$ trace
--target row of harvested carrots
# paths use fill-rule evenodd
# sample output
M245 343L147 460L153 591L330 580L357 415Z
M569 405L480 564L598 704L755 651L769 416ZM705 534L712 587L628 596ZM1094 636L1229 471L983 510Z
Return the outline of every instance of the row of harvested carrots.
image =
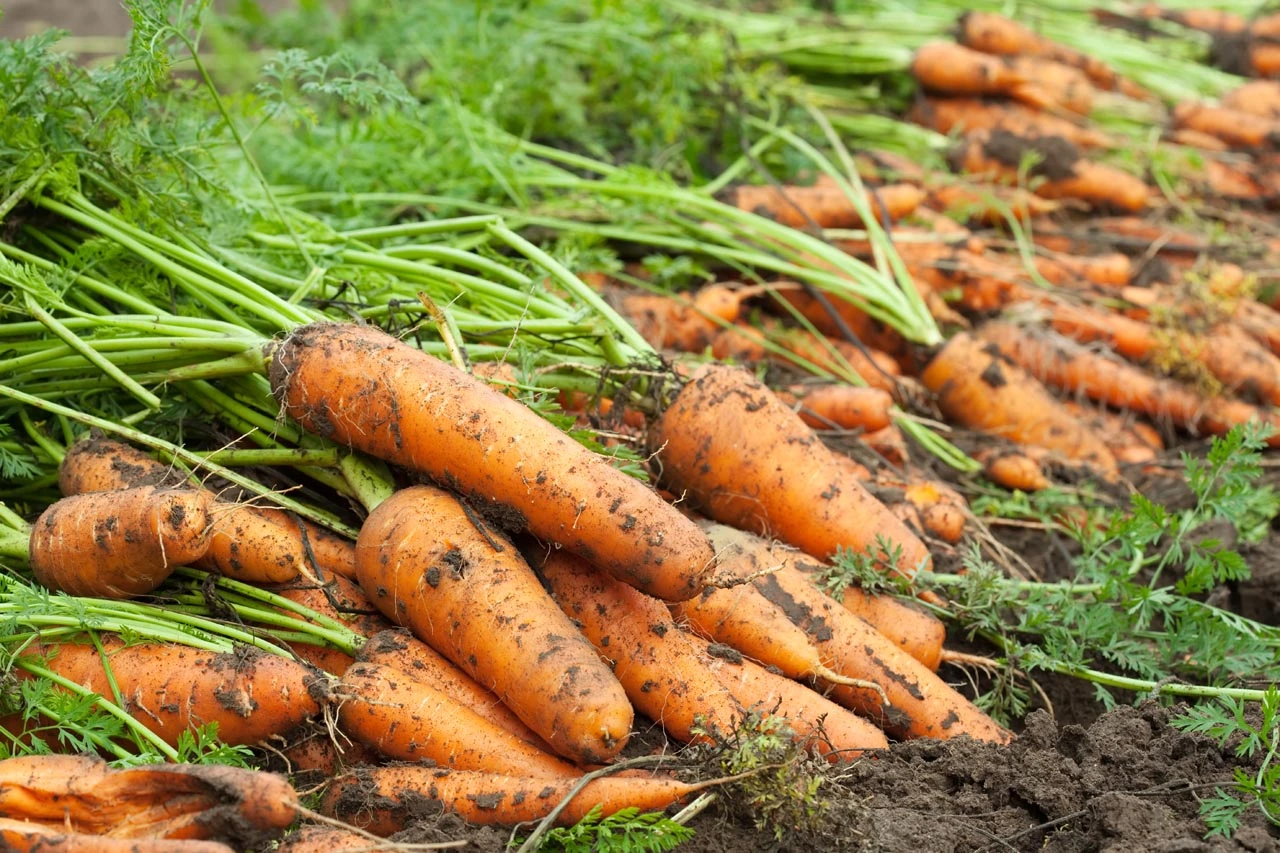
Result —
M294 644L300 662L248 650L233 655L105 638L111 673L130 714L170 742L194 725L217 721L224 742L251 744L296 733L331 707L358 749L342 758L329 740L306 738L285 752L296 764L336 772L363 758L434 762L435 769L376 766L342 771L329 786L324 809L383 834L401 828L424 794L473 821L510 823L546 815L588 767L616 760L632 732L637 710L686 743L730 730L751 710L783 717L798 739L836 762L888 745L886 737L975 737L1002 742L1011 736L937 676L944 630L935 618L906 604L849 590L840 604L818 589L821 562L842 548L873 549L881 538L899 551L894 570L908 574L931 561L927 546L851 476L789 404L740 369L711 364L695 372L648 431L665 486L706 517L680 511L496 389L371 327L315 323L273 346L271 379L284 411L307 428L454 489L408 485L371 510L354 545L280 511L240 506L174 479L171 468L130 447L97 438L69 448L58 480L65 495L32 524L30 563L42 584L84 595L137 596L153 589L179 564L192 564L272 588L342 620L367 638L356 660L334 649ZM630 774L591 782L559 818L571 822L593 806L659 808L699 788L665 776ZM107 696L113 688L97 646L61 641L29 646L15 662L18 677L55 674ZM748 530L775 535L800 551L754 536ZM20 738L24 722L9 718L4 727Z

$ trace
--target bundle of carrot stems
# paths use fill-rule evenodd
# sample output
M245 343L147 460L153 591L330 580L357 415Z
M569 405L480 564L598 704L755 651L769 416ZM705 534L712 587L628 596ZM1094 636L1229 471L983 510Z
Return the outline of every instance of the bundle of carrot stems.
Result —
M938 670L971 657L944 649L946 598L916 581L955 565L978 530L963 491L977 480L1024 493L1088 479L1108 489L1157 468L1168 440L1279 422L1280 318L1264 275L1276 238L1249 258L1177 221L1229 204L1238 223L1269 236L1280 83L1244 80L1190 59L1223 36L1248 37L1253 72L1265 73L1269 19L1147 6L1123 15L1168 39L1169 53L1067 3L1008 20L990 4L887 5L832 16L792 8L763 12L679 2L671 13L731 36L742 63L776 62L788 112L738 116L754 144L700 182L525 137L455 98L417 102L389 79L367 99L353 74L332 119L364 110L346 139L265 113L251 136L247 103L220 91L197 45L200 20L138 7L131 50L116 66L79 71L48 39L6 43L1 97L9 114L0 239L0 394L7 420L0 434L0 599L11 693L0 728L5 752L96 752L116 762L245 762L263 749L328 782L317 811L381 836L404 829L424 795L474 823L575 822L593 810L661 809L724 781L633 767L610 775L644 717L677 743L721 743L749 718L762 717L804 750L839 766L909 737L1013 739ZM340 167L312 179L280 163L279 150L401 140L450 176L423 187L411 169L359 186ZM850 555L885 575L897 593L820 586ZM164 826L135 836L248 842ZM1136 127L1146 136L1150 163L1123 156ZM802 164L780 180L764 164Z

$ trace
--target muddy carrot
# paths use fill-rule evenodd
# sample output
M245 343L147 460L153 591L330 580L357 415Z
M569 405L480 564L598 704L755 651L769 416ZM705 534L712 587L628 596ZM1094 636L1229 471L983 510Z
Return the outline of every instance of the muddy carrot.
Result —
M1171 113L1175 128L1193 130L1211 135L1237 148L1274 148L1280 139L1280 127L1273 120L1228 107L1188 101L1176 105Z
M633 712L621 685L542 587L511 541L488 525L450 494L427 485L402 489L376 508L365 521L357 542L357 566L362 589L387 617L408 628L501 699L520 719L563 756L583 764L605 763L622 749L630 732Z
M645 486L594 454L530 410L445 363L372 327L324 323L297 328L273 353L270 378L284 411L311 431L457 486L479 509L500 510L516 526L563 545L620 573L620 578L664 599L675 600L695 594L711 564L710 548L692 524Z
M838 474L830 452L813 433L784 403L745 370L708 364L697 371L650 430L649 443L662 470L661 479L677 492L687 492L694 506L719 521L783 539L822 559L843 547L861 551L882 537L902 548L897 570L908 575L931 561L926 547L855 481Z
M7 853L236 853L231 846L219 842L196 840L113 838L101 835L71 832L60 826L0 817L0 844Z
M287 585L273 587L272 592L344 624L357 634L366 638L393 627L363 593L357 584L341 576L335 576L325 583L320 584L298 579ZM289 648L302 659L328 673L341 676L353 661L352 656L341 650L327 646L290 641Z

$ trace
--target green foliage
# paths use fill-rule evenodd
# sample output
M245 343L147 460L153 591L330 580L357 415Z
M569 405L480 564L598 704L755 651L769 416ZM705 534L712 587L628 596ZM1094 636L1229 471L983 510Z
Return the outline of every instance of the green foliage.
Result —
M625 808L607 817L602 817L602 809L596 805L574 826L550 829L541 839L537 849L541 853L666 853L694 836L693 830L668 818L660 812L643 813L637 808ZM517 846L520 842L516 839L511 846Z

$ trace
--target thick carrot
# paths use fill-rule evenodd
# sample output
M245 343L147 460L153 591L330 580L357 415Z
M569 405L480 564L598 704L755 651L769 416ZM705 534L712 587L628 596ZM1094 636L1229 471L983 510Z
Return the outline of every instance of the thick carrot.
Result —
M28 755L0 761L0 815L79 833L125 839L201 839L224 842L241 848L260 845L279 835L297 817L298 795L282 776L221 765L162 764L113 769L94 756Z
M46 587L76 595L126 599L153 591L178 567L196 562L209 548L213 504L210 495L190 490L144 485L134 489L73 495L48 506L32 525L29 543L29 562L37 580Z
M345 732L389 758L412 762L429 760L441 767L507 773L517 769L526 775L553 778L574 778L582 773L574 766L513 735L458 702L439 689L383 664L356 663L345 672L340 687L339 721Z
M1006 96L1037 108L1056 106L1053 93L1036 85L1021 71L1017 71L1001 58L982 53L951 42L935 41L923 45L916 50L910 71L923 88L929 91L949 95L972 96L997 95Z
M989 322L976 330L979 337L998 346L1000 351L1037 378L1067 393L1078 393L1120 409L1140 412L1158 421L1165 419L1188 430L1224 434L1233 426L1252 421L1280 424L1271 414L1241 401L1202 395L1181 384L1165 379L1158 379L1130 364L1099 354L1068 339L1031 332L1008 323ZM1280 433L1267 440L1270 445L1280 446Z
M779 393L779 398L794 408L804 422L815 429L838 429L872 431L883 429L892 423L893 397L883 389L842 384L825 383L794 385Z
M1092 162L1081 156L1076 145L1060 137L1030 138L997 129L970 133L953 155L953 165L966 173L1015 184L1024 179L1042 179L1031 188L1036 194L1049 199L1074 198L1098 206L1133 212L1146 208L1151 190L1142 180L1115 168ZM1023 173L1025 163L1037 161Z
M867 680L882 687L887 703L876 692L838 684L826 685L826 694L839 703L868 716L888 732L910 737L953 737L964 733L980 739L1006 743L1012 736L946 684L932 670L819 590L809 578L794 572L764 572L752 582L771 601L778 605L792 622L803 629L831 667L845 676ZM732 528L717 528L712 541L727 546L734 541Z
M1112 138L1098 130L1078 125L1069 120L1014 101L988 98L964 97L936 97L921 94L906 114L908 120L938 132L948 134L958 132L967 134L981 130L1003 130L1024 137L1061 137L1082 148L1109 148L1115 144Z
M1216 106L1204 103L1187 101L1177 104L1171 113L1175 128L1192 130L1211 135L1236 148L1275 148L1280 138L1280 127L1272 119L1224 106Z
M309 430L457 486L479 508L502 513L516 527L526 527L537 536L557 542L619 574L623 580L663 599L677 600L695 595L712 563L711 550L695 526L643 484L610 465L528 409L446 363L367 326L320 323L298 328L274 351L271 368L272 386L285 411Z
M670 736L685 742L704 739L712 731L727 736L734 728L743 711L696 656L663 603L624 585L572 555L551 551L539 563L539 571L557 603L609 663L635 708L663 727Z
M284 735L320 711L330 698L330 682L305 664L245 647L231 653L218 653L171 644L149 643L126 646L119 640L105 635L102 641L108 655L108 662L123 699L123 708L172 746L181 734L203 724L217 723L219 740L230 745L254 745L273 735ZM87 643L61 643L33 648L17 660L46 666L49 670L109 699L114 695L102 660L95 646Z
M1012 56L1022 55L1043 57L1080 69L1095 85L1108 90L1116 89L1119 81L1115 72L1105 63L1089 55L1041 36L1016 21L995 13L972 10L962 14L957 23L957 41L967 47L989 54Z
M1116 460L1103 442L1060 404L1034 376L1003 359L999 349L962 331L953 336L932 358L921 374L925 386L934 392L939 407L948 418L966 426L1008 438L1018 443L1048 448L1093 466L1106 477L1117 472Z
M111 838L100 835L70 832L58 825L41 824L7 818L0 818L0 845L6 853L235 853L233 848L220 842L192 840Z
M473 825L513 825L543 819L568 796L578 780L562 780L418 766L395 766L358 769L335 779L326 792L319 811L384 837L404 829L425 814L443 812L457 814ZM595 806L601 807L603 817L630 806L645 811L658 811L719 782L686 783L667 777L608 776L589 781L556 818L559 825L570 825L579 821Z
M789 584L816 584L831 568L793 548L726 526L707 521L702 526L717 549L718 572L727 576L759 583L766 574L785 575ZM890 596L869 594L857 587L849 586L840 599L846 609L864 619L901 649L932 670L936 670L941 659L945 628L942 622L929 614ZM725 592L736 592L736 586Z
M375 508L363 525L357 544L357 566L362 588L388 618L407 627L497 696L561 755L580 763L604 763L619 753L629 734L633 713L622 686L544 590L511 541L485 523L450 494L426 485L401 490Z
M864 223L854 204L839 186L824 183L807 186L742 185L734 189L730 201L735 206L795 228L861 228ZM879 219L886 214L894 221L910 214L925 198L925 193L913 184L903 183L867 189L867 201L873 214Z
M693 504L718 521L781 538L824 560L842 547L860 550L874 546L880 536L902 550L896 571L909 575L919 566L931 564L928 549L857 482L838 473L831 453L795 413L750 374L740 369L708 364L697 371L650 430L648 442L661 468L661 478L674 492L687 492Z
M194 565L251 583L284 583L303 573L323 577L327 572L354 577L354 548L350 542L322 528L274 508L238 504L218 500L211 511L213 524L208 552ZM124 443L104 438L89 438L72 444L59 468L59 488L65 496L149 485L185 486L190 484L175 469Z
M541 747L546 743L530 729L491 691L483 687L459 668L404 628L391 628L371 636L358 652L357 661L389 666L445 692L454 700L521 739Z

